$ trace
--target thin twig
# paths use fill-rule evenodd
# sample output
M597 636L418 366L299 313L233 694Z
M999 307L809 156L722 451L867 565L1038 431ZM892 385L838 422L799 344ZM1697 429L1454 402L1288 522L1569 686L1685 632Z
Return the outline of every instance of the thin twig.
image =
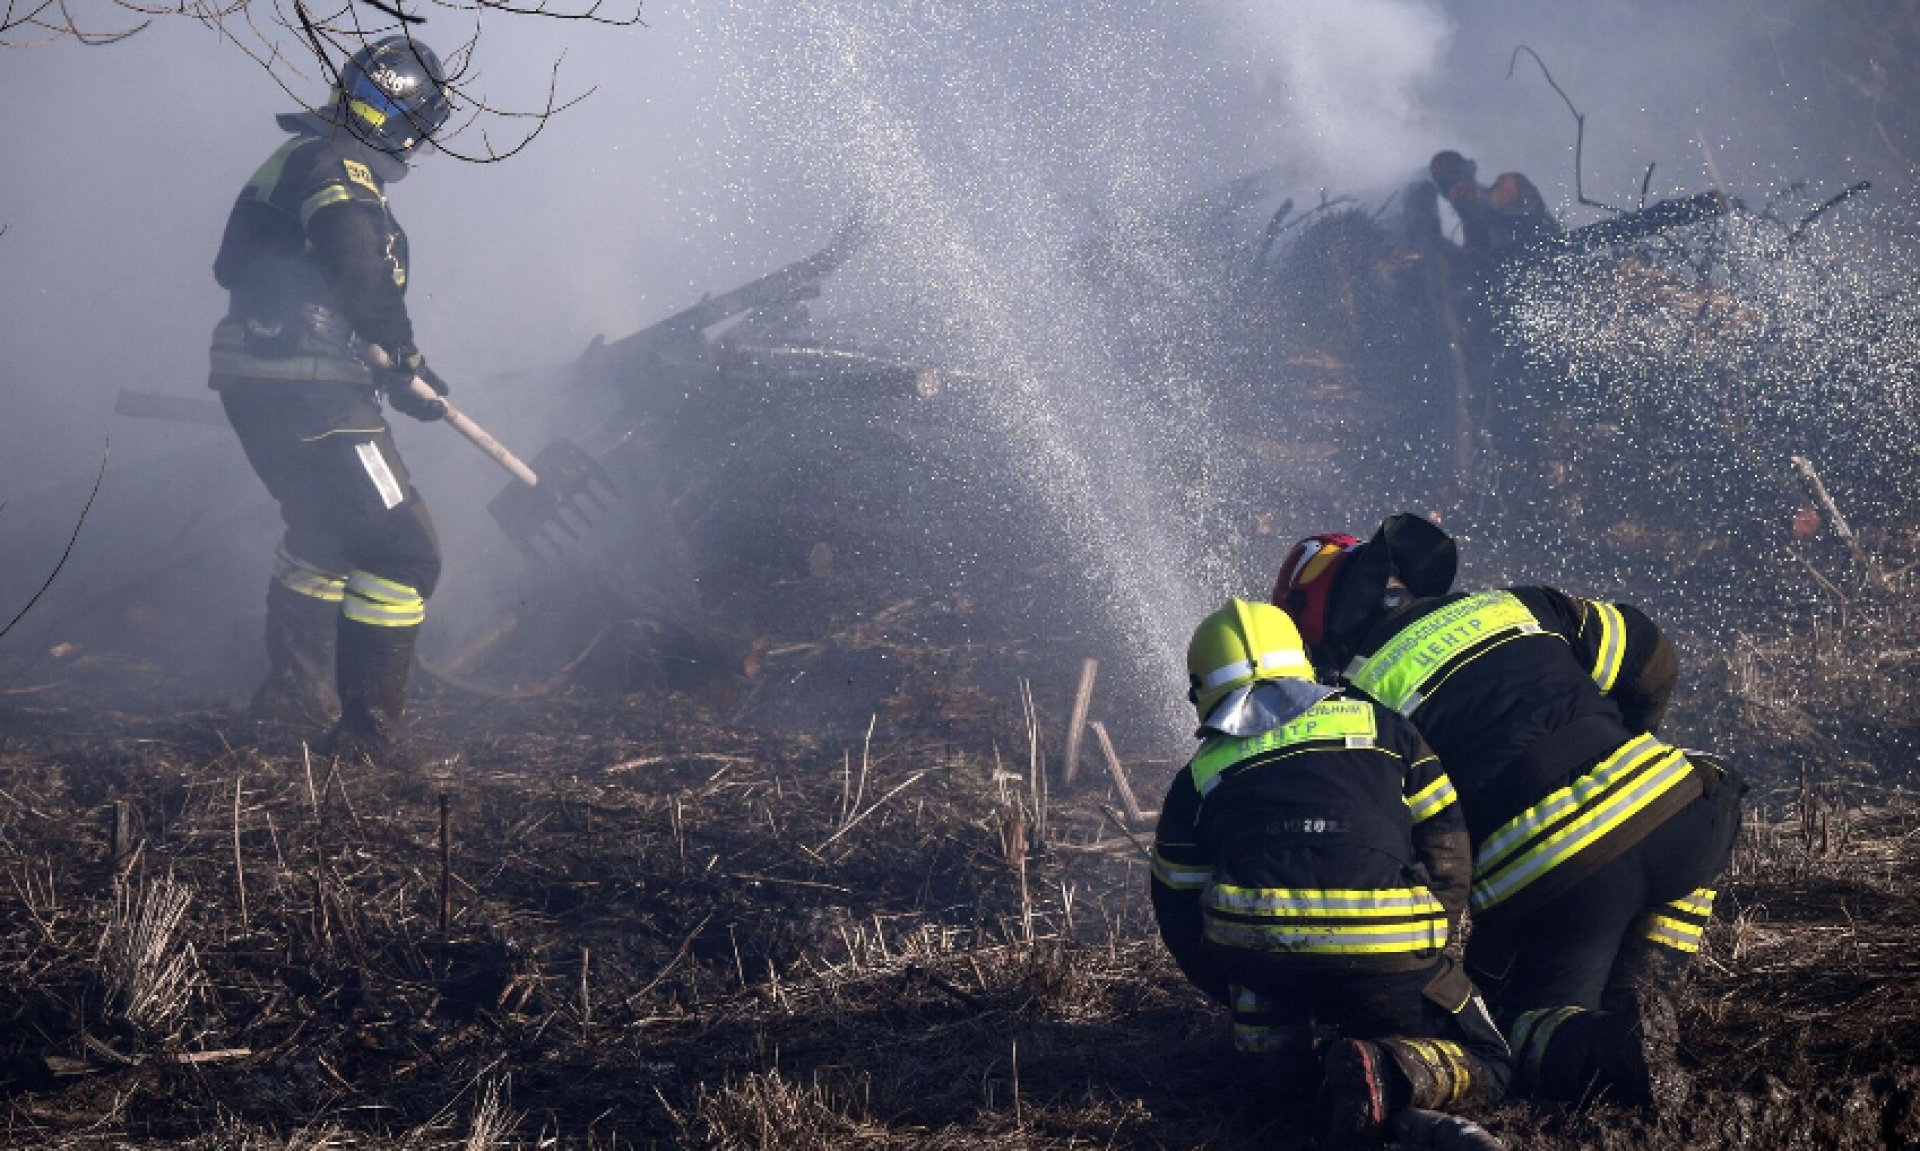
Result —
M1582 176L1585 114L1578 109L1565 91L1554 78L1544 61L1534 49L1523 44L1516 47L1510 58L1508 80L1514 76L1520 54L1524 52L1536 62L1549 86L1561 99L1576 121L1575 168L1576 198L1580 204L1619 213L1621 209L1605 203L1589 199L1584 195Z
M695 939L713 918L713 913L709 913L686 937L675 955L648 984L626 998L625 1003L629 1006L646 995L662 982L688 954Z
M102 485L110 453L110 439L103 448L103 453L95 483L77 519L67 544L59 561L33 596L0 631L0 639L9 633L42 597L63 569L71 555L87 515L93 505Z
M817 853L824 850L882 806L890 799L929 773L934 769L922 769L883 795L872 805L851 819L839 830L813 850Z

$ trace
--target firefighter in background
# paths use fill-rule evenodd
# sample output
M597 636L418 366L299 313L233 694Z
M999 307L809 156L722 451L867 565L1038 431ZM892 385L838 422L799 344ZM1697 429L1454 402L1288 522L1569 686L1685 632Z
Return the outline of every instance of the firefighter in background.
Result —
M1343 535L1320 535L1298 543L1282 566L1273 599L1295 619L1317 663L1360 695L1412 720L1453 774L1475 850L1468 967L1512 1042L1521 1083L1543 1098L1578 1099L1597 1086L1626 1101L1672 1105L1688 1086L1674 1061L1677 1027L1669 989L1696 954L1739 826L1742 782L1709 756L1684 752L1655 739L1678 675L1672 643L1633 607L1575 598L1548 587L1521 587L1474 594L1449 592L1458 566L1454 543L1439 527L1407 513L1388 519L1367 544Z
M1290 1052L1296 1064L1310 1052L1314 1027L1338 1029L1322 1054L1321 1099L1331 1146L1379 1145L1395 1112L1410 1107L1455 1111L1500 1100L1511 1071L1508 1049L1461 966L1445 952L1468 897L1470 858L1464 823L1448 776L1413 726L1386 709L1317 684L1298 633L1287 615L1268 604L1233 600L1199 624L1189 646L1190 697L1200 721L1201 748L1172 783L1162 808L1152 860L1151 899L1162 938L1180 968L1200 989L1232 1010L1236 1048L1248 1052Z
M1503 172L1489 188L1477 183L1477 163L1450 149L1433 155L1428 170L1433 185L1453 207L1461 223L1461 246L1473 251L1501 251L1562 234L1559 222L1551 215L1538 189L1523 173Z
M444 403L416 398L407 387L417 374L444 396L446 389L419 354L405 302L410 270L407 239L387 204L387 186L407 174L407 162L443 126L451 110L441 62L424 44L395 36L363 48L340 70L338 86L323 109L277 118L290 137L255 171L231 210L213 271L230 295L230 310L213 331L210 379L254 469L279 504L286 527L267 594L268 677L255 697L255 714L269 722L323 723L331 707L326 681L334 679L340 711L328 750L402 765L407 757L402 721L414 644L442 565L433 525L396 449L378 397L416 420L440 419Z

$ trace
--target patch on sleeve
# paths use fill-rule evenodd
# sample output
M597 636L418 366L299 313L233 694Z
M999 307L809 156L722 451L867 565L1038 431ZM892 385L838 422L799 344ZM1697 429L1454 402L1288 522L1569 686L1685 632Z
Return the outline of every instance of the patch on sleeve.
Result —
M372 191L377 195L381 195L381 188L376 182L369 168L362 163L352 160L343 160L343 167L349 179L353 182L361 185Z
M404 500L404 492L375 441L365 441L354 446L364 469L374 484L386 509L390 510L400 505Z

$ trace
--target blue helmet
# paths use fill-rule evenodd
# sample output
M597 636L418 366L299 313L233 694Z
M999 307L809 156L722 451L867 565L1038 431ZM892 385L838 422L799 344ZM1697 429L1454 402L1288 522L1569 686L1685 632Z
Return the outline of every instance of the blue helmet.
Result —
M437 55L421 42L394 35L362 48L341 69L333 106L328 110L334 122L348 128L357 138L381 151L397 155L405 154L438 132L452 113L445 72Z

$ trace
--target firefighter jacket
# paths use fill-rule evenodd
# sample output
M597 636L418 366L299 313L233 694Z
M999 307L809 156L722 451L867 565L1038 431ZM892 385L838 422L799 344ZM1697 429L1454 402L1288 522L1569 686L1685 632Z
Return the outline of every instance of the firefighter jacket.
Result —
M312 381L369 385L372 377L357 353L370 342L398 355L412 350L413 330L404 300L408 279L408 244L387 203L379 160L351 139L300 132L274 152L243 187L230 213L214 270L217 281L231 293L230 314L214 329L210 383L217 389L232 380Z
M1415 600L1369 628L1343 675L1353 690L1412 720L1450 769L1475 849L1472 906L1476 916L1517 915L1541 905L1618 856L1703 792L1703 778L1682 752L1653 738L1678 674L1672 646L1646 616L1630 607L1577 599L1550 588L1527 587Z
M1470 862L1464 825L1448 775L1411 723L1369 701L1335 694L1282 725L1254 736L1236 737L1207 729L1199 752L1174 779L1160 814L1151 867L1151 898L1163 940L1183 972L1210 996L1226 1002L1233 973L1254 966L1295 970L1404 972L1426 968L1441 954L1467 900Z

